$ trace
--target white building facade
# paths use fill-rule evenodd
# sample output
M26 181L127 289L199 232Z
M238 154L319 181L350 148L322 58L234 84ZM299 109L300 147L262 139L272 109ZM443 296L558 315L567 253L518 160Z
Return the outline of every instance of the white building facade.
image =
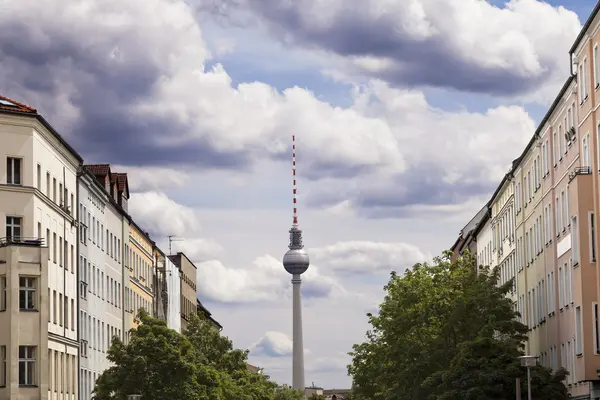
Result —
M497 261L496 252L492 251L493 234L490 216L488 214L481 222L482 226L478 227L476 235L477 251L477 261L479 265L488 266L492 268L497 267Z
M80 362L81 400L90 400L96 378L111 365L106 358L106 353L114 336L123 337L122 254L120 245L122 241L122 215L111 194L110 174L108 174L108 182L99 182L96 176L86 170L81 176L79 183L79 210L80 220L79 255L80 297L80 329L81 351Z
M180 288L181 284L180 279L180 269L166 256L166 276L168 295L168 300L167 323L168 327L177 331L177 332L181 332L181 312L180 303L181 292Z
M11 306L8 310L17 312L11 319L11 325L19 327L17 332L0 336L0 347L12 373L3 375L8 392L0 393L1 399L77 399L78 376L77 369L79 352L77 298L77 246L76 205L77 174L82 164L82 159L35 110L0 97L0 221L3 233L17 241L31 238L42 239L47 247L47 275L42 279L36 276L18 276L19 291L10 291L7 301ZM36 313L46 316L43 326L37 330L25 320ZM30 293L17 306L14 294L22 291ZM6 279L0 283L6 287Z

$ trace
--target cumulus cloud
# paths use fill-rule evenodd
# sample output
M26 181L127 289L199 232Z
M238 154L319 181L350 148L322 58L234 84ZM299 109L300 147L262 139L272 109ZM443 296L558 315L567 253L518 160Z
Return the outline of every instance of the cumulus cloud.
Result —
M203 7L203 11L208 11L222 15L235 15L236 11L250 11L262 21L278 40L325 50L344 58L352 71L402 85L430 85L468 91L510 95L534 92L550 82L555 88L569 72L567 51L581 28L577 15L561 6L554 7L545 2L534 0L509 0L502 7L480 0L418 0L396 1L366 0L349 3L341 0L322 1L316 0L301 0L290 2L271 0L197 0L204 4L219 3L219 7Z
M348 366L351 362L351 357L347 354L341 353L331 357L319 357L308 361L307 366L307 371L315 373L320 373L336 371L346 371Z
M182 236L187 234L199 232L200 228L200 223L193 209L187 207L177 203L168 197L165 193L157 192L143 192L141 193L132 193L129 203L130 212L136 221L143 222L143 227L151 233L167 235L173 235Z
M257 342L252 345L249 350L252 355L253 356L282 357L292 355L293 351L293 343L291 338L287 335L281 332L269 331Z
M229 303L248 303L264 301L274 301L291 298L291 277L284 269L281 261L269 255L265 255L255 259L250 265L240 268L224 265L220 260L211 260L196 264L198 268L197 278L198 292L201 296L218 302ZM306 273L302 275L303 282L302 286L303 296L308 299L329 297L344 294L344 290L335 279L320 274L318 267L311 266Z
M491 190L533 131L534 123L521 107L497 107L482 113L467 112L449 113L432 107L420 91L395 89L380 79L356 86L351 105L341 108L321 100L310 91L296 87L281 91L261 82L235 84L222 65L206 66L211 58L191 4L175 0L131 0L124 5L115 0L101 2L81 0L66 8L62 0L4 2L6 12L0 15L0 55L4 63L0 73L1 92L36 106L89 160L141 167L152 166L160 168L146 174L140 171L140 190L156 190L149 176L165 176L166 170L239 168L254 165L257 160L288 158L291 133L297 133L301 177L316 180L331 180L332 193L314 189L312 205L328 208L345 200L366 216L399 216L410 206L424 202L433 205L457 204ZM497 48L498 40L492 41L481 41L487 64L481 68L476 47L449 52L449 57L468 54L466 64L459 64L461 71L467 71L470 80L501 69L528 79L492 76L506 87L535 81L550 67L538 45ZM413 20L431 21L433 32L440 29L429 5L416 14L407 14L402 1L380 10L383 22L372 25L378 29L391 20L389 14L399 16L412 34L420 31L426 41L432 33L423 34ZM364 1L340 9L342 2L334 2L314 21L335 34L340 14L353 13L372 18L372 2ZM561 28L567 36L571 13L545 6L539 11L557 24L549 24L544 37L554 38L554 30ZM296 13L295 7L303 5L313 11L319 11L309 1L273 7L276 13ZM498 15L512 24L523 7L516 3ZM443 68L438 54L431 60L443 77L456 75ZM482 15L491 18L499 11L480 1ZM452 1L446 10L461 17L459 2ZM435 50L430 42L421 48ZM444 40L455 36L442 32ZM554 39L551 54L557 53ZM463 1L474 8L475 1ZM545 21L537 15L532 21ZM527 0L534 9L537 2ZM367 25L368 19L356 21Z
M154 167L150 166L146 167L140 167L113 165L112 168L115 171L127 172L128 176L130 191L135 192L162 191L167 189L183 187L190 182L190 174L185 171L166 168Z
M418 247L404 243L387 243L364 241L350 241L348 242L339 242L332 245L311 250L314 260L325 267L338 273L368 274L383 273L387 273L393 270L401 273L407 268L419 262L423 262L432 257L423 253Z

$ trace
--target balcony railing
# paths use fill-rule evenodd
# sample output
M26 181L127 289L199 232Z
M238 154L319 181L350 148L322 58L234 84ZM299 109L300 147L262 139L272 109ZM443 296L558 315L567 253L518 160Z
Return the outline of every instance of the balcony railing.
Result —
M591 174L591 167L586 167L576 167L569 175L569 182L570 182L578 175L587 175Z
M0 238L0 247L4 247L13 245L20 246L24 246L41 247L45 246L45 241L43 238L29 237L15 236L10 237L4 237Z

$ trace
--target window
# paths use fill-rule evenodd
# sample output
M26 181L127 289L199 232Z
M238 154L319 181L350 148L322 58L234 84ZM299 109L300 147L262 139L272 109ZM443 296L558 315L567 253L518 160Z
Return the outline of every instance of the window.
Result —
M0 279L0 311L6 311L7 303L7 280L6 276L1 276Z
M21 236L21 217L6 216L6 239L13 239L18 240Z
M56 194L57 188L57 183L56 178L53 178L53 195L52 199L55 203L56 202L56 198L57 192Z
M30 386L35 385L35 352L36 348L33 346L19 346L19 385Z
M573 215L572 220L572 233L571 237L572 245L572 256L573 264L576 265L579 263L579 251L578 234L578 230L577 217Z
M19 280L20 289L19 292L19 306L21 311L30 311L36 309L36 297L35 278L29 277L20 277Z
M562 124L560 124L558 128L558 140L559 138L558 147L558 154L559 160L562 160L563 148L563 144L565 140L563 133Z
M21 169L22 163L22 159L18 158L8 157L7 160L7 184L18 185L22 185L22 173Z
M596 88L600 86L600 77L598 61L598 45L595 45L593 49L593 56L594 76L594 80L595 86Z
M563 272L562 267L559 267L558 274L558 279L559 299L559 308L561 309L563 308L564 300L564 289L563 276Z
M592 307L593 315L593 327L594 349L594 353L599 355L600 351L600 341L599 322L598 303L593 303L593 309Z
M581 307L577 305L576 310L576 330L575 349L575 353L578 355L582 354L582 324Z
M553 160L555 168L557 166L558 156L557 148L558 144L557 133L555 127L553 130Z
M589 134L583 137L582 142L581 160L582 160L581 166L584 167L588 167L590 166L589 153Z
M37 164L36 175L36 180L37 180L36 184L36 188L41 191L41 165L39 164Z
M57 237L56 233L53 233L53 262L56 263L57 263Z
M7 349L5 345L1 345L3 346L0 346L0 387L5 387L6 385L6 375L7 367Z
M65 294L64 299L64 327L68 329L69 327L69 299Z
M584 58L583 63L583 80L582 84L583 84L584 99L585 101L588 97L588 88L589 84L588 73L587 62L587 58Z
M595 228L595 216L594 212L590 212L588 213L589 223L589 235L590 241L589 246L590 244L590 261L595 263L596 259L596 240L595 235L596 237Z

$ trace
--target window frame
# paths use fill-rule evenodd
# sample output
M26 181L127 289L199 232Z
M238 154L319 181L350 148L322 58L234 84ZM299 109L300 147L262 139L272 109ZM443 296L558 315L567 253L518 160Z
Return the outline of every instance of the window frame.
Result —
M16 156L6 156L6 182L8 185L21 186L23 185L23 158ZM15 166L18 166L18 171L16 174L15 170L16 170Z
M19 345L18 361L19 371L18 375L19 387L29 387L36 386L37 376L37 369L36 360L37 350L36 346ZM21 372L22 364L26 365L25 366L24 370L25 374L24 380ZM25 351L23 356L21 350ZM28 371L30 367L33 371ZM29 375L31 372L31 376Z

